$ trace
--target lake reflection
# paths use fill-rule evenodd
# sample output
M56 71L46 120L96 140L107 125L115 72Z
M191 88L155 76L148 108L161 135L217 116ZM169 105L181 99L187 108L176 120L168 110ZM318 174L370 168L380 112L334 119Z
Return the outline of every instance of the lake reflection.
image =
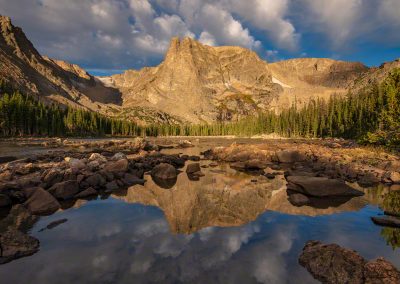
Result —
M312 283L316 282L305 269L298 264L298 257L306 241L314 239L337 244L357 251L368 260L382 255L396 266L400 268L400 255L396 249L400 242L399 229L385 228L374 225L369 218L383 213L379 206L385 209L398 210L400 192L394 194L384 187L365 189L366 195L335 204L317 204L313 207L309 206L295 207L287 200L286 183L282 175L270 180L262 176L251 175L231 169L226 163L215 167L202 168L205 175L198 181L190 181L185 172L180 173L175 184L166 189L159 186L148 175L145 186L138 185L95 200L80 200L64 206L64 210L48 217L42 217L30 231L41 242L40 251L32 256L15 260L0 267L1 283L233 283ZM198 148L191 148L185 153L198 154ZM208 165L210 161L201 161L201 165Z
M296 262L305 242L310 239L332 242L357 250L366 258L384 256L396 265L400 266L400 256L386 241L385 235L393 236L393 232L381 234L382 228L373 225L369 218L382 212L375 206L366 205L368 201L363 197L355 198L337 207L318 209L307 206L295 207L288 203L283 178L279 176L271 181L263 177L255 177L232 170L226 164L216 168L202 169L207 175L198 181L190 181L184 172L180 174L176 184L170 189L159 188L147 175L148 181L144 187L134 186L107 199L84 202L79 201L69 209L41 219L34 227L31 233L41 241L40 251L33 256L16 260L0 267L0 274L4 283L199 283L314 283L312 277ZM62 219L69 220L49 229L38 232L50 223Z

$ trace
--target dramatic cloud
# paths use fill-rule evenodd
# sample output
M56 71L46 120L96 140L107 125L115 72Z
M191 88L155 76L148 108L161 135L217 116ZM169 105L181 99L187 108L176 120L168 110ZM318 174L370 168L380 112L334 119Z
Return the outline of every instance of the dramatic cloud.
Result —
M272 61L289 57L299 57L306 53L312 57L314 52L327 55L336 54L340 57L343 51L360 44L373 44L388 48L399 48L400 36L400 1L396 0L268 0L95 0L69 1L46 0L0 0L0 14L10 16L15 24L22 27L39 51L45 55L74 62L89 69L107 72L158 64L168 47L171 37L190 37L209 45L238 45L255 50L264 58ZM312 41L312 52L308 49ZM384 54L383 48L379 53Z

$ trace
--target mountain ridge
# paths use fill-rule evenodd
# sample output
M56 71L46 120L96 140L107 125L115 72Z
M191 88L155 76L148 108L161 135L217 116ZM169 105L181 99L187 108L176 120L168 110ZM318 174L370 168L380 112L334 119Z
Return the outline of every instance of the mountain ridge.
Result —
M78 65L40 55L21 28L13 26L10 17L0 16L1 33L0 38L0 79L5 81L15 88L46 102L53 102L98 112L109 116L123 118L140 123L210 123L216 121L236 121L247 116L267 111L279 112L295 103L300 107L313 98L327 99L334 95L344 95L349 92L355 92L376 81L381 81L393 68L400 67L400 60L385 63L378 67L370 68L359 62L340 61L327 58L299 58L270 63L260 58L254 51L239 46L208 46L190 38L173 38L164 59L159 65L138 70L131 69L119 74L103 77L96 77L91 75Z

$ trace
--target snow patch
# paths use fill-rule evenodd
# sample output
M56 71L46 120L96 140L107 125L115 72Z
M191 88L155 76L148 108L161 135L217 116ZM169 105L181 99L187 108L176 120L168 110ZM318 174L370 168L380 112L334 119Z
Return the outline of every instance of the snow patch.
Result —
M272 77L272 82L280 85L285 88L293 88L289 85L285 84L276 78L274 77Z

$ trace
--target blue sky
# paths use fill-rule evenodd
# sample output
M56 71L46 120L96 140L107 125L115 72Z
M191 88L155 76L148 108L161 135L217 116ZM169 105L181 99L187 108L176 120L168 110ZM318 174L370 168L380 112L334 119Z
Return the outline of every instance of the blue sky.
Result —
M119 73L126 69L157 65L162 60L172 36L188 36L210 45L237 45L252 49L267 61L275 61L299 57L325 57L342 60L360 61L369 66L377 66L386 61L390 61L400 57L400 0L219 0L72 0L68 1L50 0L0 0L0 14L10 16L14 24L23 28L28 37L42 54L55 58L69 61L82 66L94 75L105 75Z

